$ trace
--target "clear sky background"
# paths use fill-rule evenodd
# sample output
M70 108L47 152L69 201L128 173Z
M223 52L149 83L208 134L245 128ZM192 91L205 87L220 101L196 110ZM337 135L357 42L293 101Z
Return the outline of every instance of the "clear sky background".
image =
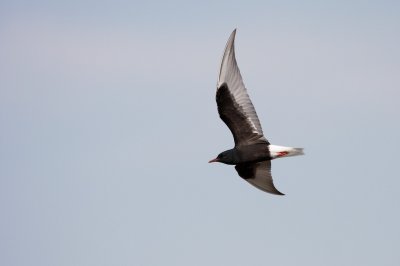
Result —
M157 1L16 1L0 2L0 265L14 266L180 265L400 265L400 179L399 170L400 102L400 5L398 1ZM274 144L305 148L306 156L275 160L272 169L276 187L287 195L282 197L263 193L240 179L232 166L206 163L220 152L233 146L232 136L217 114L215 95L218 70L224 47L231 31L237 27L236 53L239 66L267 138Z

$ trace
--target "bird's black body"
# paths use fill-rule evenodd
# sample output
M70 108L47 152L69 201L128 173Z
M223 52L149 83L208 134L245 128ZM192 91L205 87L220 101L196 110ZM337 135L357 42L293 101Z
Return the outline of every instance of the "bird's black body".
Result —
M228 127L232 133L235 144L234 148L223 152L209 162L220 162L225 164L234 165L236 170L241 177L256 187L266 192L278 195L284 195L274 187L271 172L271 160L280 156L292 156L302 154L302 149L270 145L269 141L264 137L260 122L257 115L254 107L248 95L244 84L236 61L234 47L234 42L236 30L234 30L231 35L227 43L222 60L217 87L216 98L219 116Z
M223 152L218 155L218 161L230 165L234 165L248 163L252 163L259 162L272 159L269 150L269 144L263 143L258 143L244 146L235 147L232 149Z

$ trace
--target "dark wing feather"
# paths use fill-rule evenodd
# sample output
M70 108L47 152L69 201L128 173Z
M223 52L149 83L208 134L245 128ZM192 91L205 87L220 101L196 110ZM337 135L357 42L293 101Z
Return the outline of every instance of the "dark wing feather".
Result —
M240 177L241 177L251 184L259 189L272 194L281 195L285 195L277 190L274 185L271 173L271 161L261 161L263 162L238 164L235 167Z
M221 65L217 87L217 93L216 97L219 113L221 118L227 125L233 134L236 146L244 145L261 141L268 143L267 139L263 136L263 132L257 115L253 105L248 95L245 87L236 61L234 48L235 30L231 35L226 46Z
M263 141L268 143L266 139L251 127L247 118L241 107L235 100L233 96L230 92L226 84L224 84L218 88L216 99L217 101L218 110L220 117L225 123L232 132L236 147L237 146L258 142L256 141Z

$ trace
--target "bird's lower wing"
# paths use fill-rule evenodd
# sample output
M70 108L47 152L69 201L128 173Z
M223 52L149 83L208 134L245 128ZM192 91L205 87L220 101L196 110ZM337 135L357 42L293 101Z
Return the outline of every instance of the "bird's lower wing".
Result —
M237 164L235 168L240 176L248 182L259 189L266 192L277 195L285 195L277 190L274 185L271 173L271 161L262 161L264 162Z

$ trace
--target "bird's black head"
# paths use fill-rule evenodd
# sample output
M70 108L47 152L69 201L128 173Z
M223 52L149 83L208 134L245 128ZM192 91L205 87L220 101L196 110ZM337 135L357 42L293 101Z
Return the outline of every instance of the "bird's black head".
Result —
M209 161L209 163L215 162L219 162L227 164L235 164L234 162L234 158L232 150L228 150L221 153L214 159Z

